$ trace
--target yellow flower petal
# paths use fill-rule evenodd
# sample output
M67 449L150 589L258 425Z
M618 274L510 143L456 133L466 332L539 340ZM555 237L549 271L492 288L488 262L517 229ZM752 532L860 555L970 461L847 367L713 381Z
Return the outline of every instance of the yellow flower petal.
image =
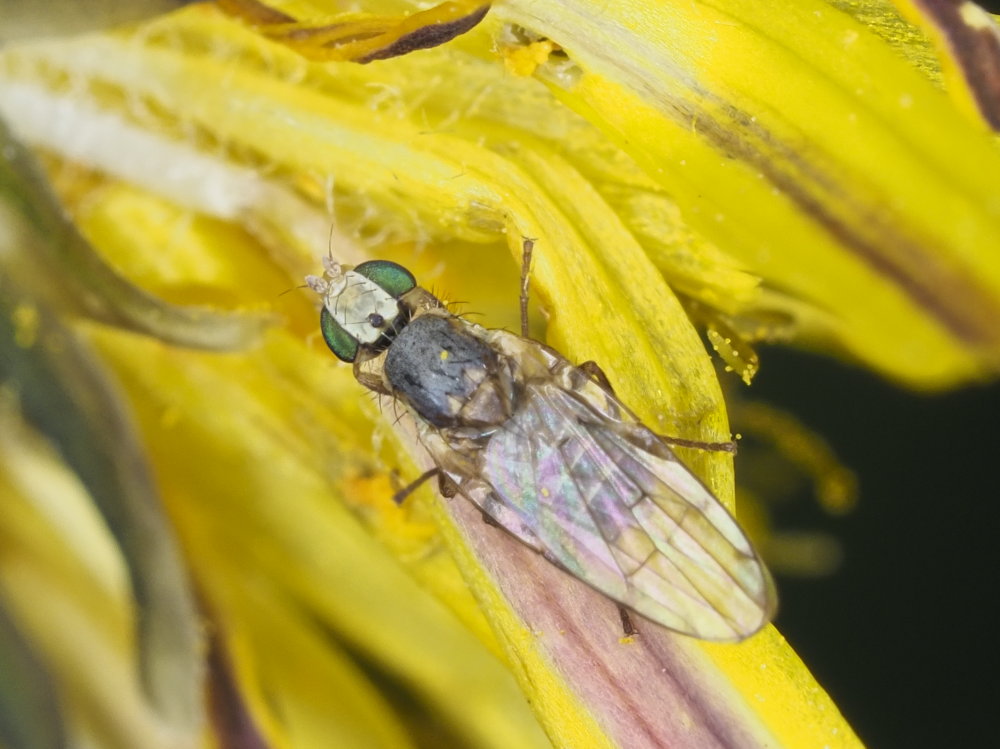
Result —
M315 21L299 23L292 17L254 0L220 0L219 6L236 16L254 23L259 31L270 38L284 43L310 59L334 61L351 61L365 63L385 59L444 44L478 24L489 9L489 4L476 0L459 0L455 2L445 2L409 16L375 16L364 14L342 14L319 24Z
M862 25L819 0L789 7L740 2L675 4L655 7L645 2L541 4L511 0L494 9L494 15L557 42L577 68L571 76L559 59L535 73L549 81L559 98L610 133L671 194L692 226L740 260L748 270L832 313L835 335L857 356L914 385L932 388L995 371L1000 340L993 321L1000 310L1000 265L995 248L1000 212L991 178L1000 161L991 136L970 124L943 94Z
M455 666L433 641L432 629L456 625L421 598L357 522L357 517L402 555L435 549L422 502L396 512L370 442L370 420L350 373L297 344L315 327L308 301L278 298L328 247L320 225L327 206L345 239L331 253L347 261L389 248L428 278L440 258L472 256L489 270L471 278L451 270L452 295L513 308L522 235L536 240L532 292L550 316L547 334L571 359L598 359L619 391L657 430L715 441L729 436L723 402L704 348L673 288L709 310L719 341L749 362L741 339L753 321L787 319L907 383L933 387L995 372L998 272L991 248L999 216L988 174L997 157L993 143L958 113L930 79L857 21L818 1L779 10L752 3L530 3L504 2L455 50L437 49L370 67L310 65L205 8L194 8L137 34L8 50L1 84L49 107L73 103L78 131L99 140L112 113L114 133L148 132L150 153L194 156L242 199L223 208L201 189L185 205L216 217L195 219L176 264L149 262L184 212L114 185L104 207L77 206L83 227L120 265L170 299L227 301L237 307L265 298L289 319L259 350L225 359L104 332L94 334L127 383L156 450L175 519L230 638L234 667L271 736L312 737L320 725L306 700L295 731L281 724L263 697L264 672L292 690L309 679L279 668L316 644L308 621L294 615L252 620L254 607L287 597L335 628L350 646L403 679L459 733L477 742L497 736L497 710L483 728L445 699ZM730 734L784 746L858 745L849 728L778 634L770 629L740 647L704 646L651 632L631 644L618 642L614 608L484 524L461 502L431 507L498 636L491 637L464 593L451 604L485 641L507 656L551 736L567 745L597 745L642 735L694 741L715 718ZM351 688L363 721L330 727L398 741L403 732L389 717L382 733L369 726L393 712L336 650L322 664L324 677ZM729 460L700 454L689 459L725 501L733 495ZM409 565L417 578L440 591L459 589L451 567L438 561ZM138 161L132 177L174 201L180 179ZM503 54L513 70L538 76L580 116L559 107L537 81L509 76L491 54L489 33L509 47ZM270 261L237 261L254 243L217 220L238 222L260 236L271 252ZM88 152L94 169L120 174L124 158L105 146ZM404 642L394 642L392 619L402 601L416 623ZM302 646L285 659L261 657L259 648L277 637ZM70 147L40 126L23 134L72 159ZM231 580L242 568L275 583L242 592ZM361 598L367 615L361 617L336 597L341 590ZM502 738L512 744L538 737L520 723ZM684 686L689 704L662 683L663 667ZM287 492L296 495L296 512L279 511L272 503ZM407 472L410 464L391 448L377 452ZM610 675L604 682L585 677L596 662ZM958 146L946 155L938 148L942 132ZM190 446L214 461L191 465ZM360 574L348 566L361 557L374 561ZM333 493L352 509L324 504Z
M942 66L949 90L958 105L996 131L1000 128L1000 27L990 14L973 2L942 2L938 0L901 0L898 4L903 12L922 27L942 51Z
M429 599L347 510L351 504L368 507L371 500L343 493L362 486L350 478L375 469L364 455L371 450L371 431L359 413L360 394L348 370L334 366L325 352L304 349L300 337L274 331L261 349L247 354L222 356L183 351L116 333L95 330L96 341L122 377L145 430L168 507L221 632L231 640L235 667L270 738L292 746L311 746L318 736L339 736L352 745L406 745L402 727L353 660L361 660L410 693L410 698L437 714L461 740L479 746L534 745L539 737L501 666L437 604ZM335 634L322 657L319 642ZM325 681L327 691L319 698L316 686ZM327 705L328 695L342 695Z

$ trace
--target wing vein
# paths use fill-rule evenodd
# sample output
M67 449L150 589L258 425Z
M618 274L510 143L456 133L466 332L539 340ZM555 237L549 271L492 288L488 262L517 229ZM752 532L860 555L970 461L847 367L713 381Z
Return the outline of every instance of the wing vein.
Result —
M691 503L685 502L684 512L681 518L675 522L676 526L671 538L680 530L697 545L700 550L708 555L725 576L730 581L751 600L755 599L744 586L743 582L732 572L730 568L718 554L698 541L689 530L684 527L684 522L692 510L711 521L698 507ZM683 549L672 544L673 549L684 556L694 564L699 564L692 556ZM746 554L741 550L730 545L738 553L740 561L753 561L755 557ZM670 491L674 491L660 480L655 471L648 466L641 466L646 470L660 483ZM643 492L646 497L653 501L648 492ZM641 521L637 517L637 522L644 527Z

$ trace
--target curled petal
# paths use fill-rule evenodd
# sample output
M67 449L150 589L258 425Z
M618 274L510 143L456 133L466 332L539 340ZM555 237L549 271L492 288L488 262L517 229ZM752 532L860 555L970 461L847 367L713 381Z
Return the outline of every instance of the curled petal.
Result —
M35 455L40 449L27 435L18 439L19 420L51 441L91 496L116 542L126 566L137 613L137 647L141 679L150 702L176 737L192 736L200 728L201 706L198 694L201 679L199 634L195 607L186 572L132 424L103 371L86 346L39 301L19 290L8 274L4 273L4 293L0 298L0 378L8 398L16 404L16 415L4 413L5 474L24 477L22 483L31 484L51 473ZM67 624L57 617L48 620L44 629L52 635L45 647L58 647L58 641L73 638L59 628ZM95 604L91 600L76 601L83 611ZM66 581L60 580L52 586L56 589ZM60 594L48 591L55 601ZM87 625L100 627L94 620Z
M980 6L968 0L897 0L897 4L924 29L942 51L942 66L946 75L950 93L970 111L974 113L995 131L1000 130L1000 28L995 19Z
M181 345L222 350L250 346L268 322L267 318L252 314L228 314L197 307L173 305L157 298L128 281L97 254L62 210L34 159L12 136L0 120L0 199L7 201L10 238L11 247L7 247L9 268L57 306L102 322L149 334Z
M429 9L406 16L345 15L322 24L311 21L301 22L256 0L220 0L219 5L225 10L254 24L258 31L269 38L287 45L309 59L329 61L348 61L363 63L387 59L438 46L468 31L482 21L491 5L480 0L462 0L442 3Z

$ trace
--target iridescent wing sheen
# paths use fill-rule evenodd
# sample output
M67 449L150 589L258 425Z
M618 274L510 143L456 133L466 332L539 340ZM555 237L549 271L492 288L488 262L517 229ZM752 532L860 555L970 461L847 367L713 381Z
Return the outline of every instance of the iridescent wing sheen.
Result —
M688 471L658 437L632 418L615 398L597 385L570 390L554 382L537 380L527 383L514 415L491 436L483 454L480 478L463 487L463 492L518 537L589 585L638 613L673 630L708 640L737 641L757 631L772 617L776 599L770 576L733 518L703 484ZM487 481L492 488L492 497L484 491Z

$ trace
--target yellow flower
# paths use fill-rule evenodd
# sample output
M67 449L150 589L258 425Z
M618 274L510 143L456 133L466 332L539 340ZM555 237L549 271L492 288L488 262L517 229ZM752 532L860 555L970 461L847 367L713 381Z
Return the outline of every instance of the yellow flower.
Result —
M407 3L371 0L367 15L325 16L320 3L228 2L241 21L203 4L119 32L9 46L0 55L0 110L18 137L36 148L74 223L62 219L28 157L4 134L0 250L3 314L0 479L11 506L0 525L7 560L0 567L0 654L38 698L21 710L0 691L0 742L15 749L34 724L100 746L187 746L259 734L274 746L545 746L684 745L858 746L857 738L772 626L741 645L710 645L646 627L636 642L620 642L615 607L481 520L469 505L422 490L397 509L391 495L427 460L391 406L383 411L317 341L315 300L294 289L327 252L346 263L379 256L401 261L421 282L484 313L485 324L516 329L521 238L535 239L532 297L545 310L544 338L574 361L599 361L622 398L656 431L716 442L729 435L722 393L692 318L747 380L754 367L750 341L780 333L845 353L915 388L940 387L995 374L998 356L1000 205L990 184L1000 162L991 134L943 92L919 32L881 5L883 35L823 0L776 7L761 3L547 2L447 3L407 16L396 15ZM683 458L731 505L734 478L729 457L687 451ZM212 696L209 721L197 697L205 682ZM120 406L119 387L139 428Z

